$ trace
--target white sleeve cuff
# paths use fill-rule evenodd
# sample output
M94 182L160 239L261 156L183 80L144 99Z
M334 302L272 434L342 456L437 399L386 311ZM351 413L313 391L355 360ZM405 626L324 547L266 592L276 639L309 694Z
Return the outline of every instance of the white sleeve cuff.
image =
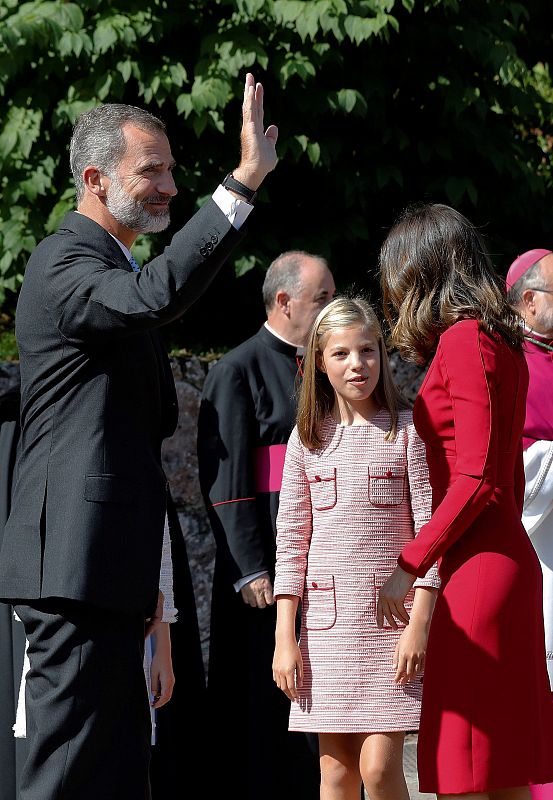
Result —
M268 574L266 570L263 570L243 577L233 584L235 591L238 592L246 585L257 578Z
M213 194L212 198L235 229L240 229L253 209L253 205L249 204L244 200L237 199L220 184Z
M173 575L173 568L171 552L171 541L167 516L166 514L164 529L162 555L159 587L164 597L164 603L162 619L163 622L172 623L177 620L177 610L174 606Z

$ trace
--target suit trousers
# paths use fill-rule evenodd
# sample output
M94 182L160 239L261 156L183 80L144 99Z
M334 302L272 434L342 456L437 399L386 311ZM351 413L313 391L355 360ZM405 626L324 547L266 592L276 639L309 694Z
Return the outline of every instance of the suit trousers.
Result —
M26 678L26 706L29 753L22 773L19 800L149 800L150 719L146 686L143 669L144 621L142 615L116 612L61 598L48 598L15 605L15 610L23 623L29 644L28 653L31 666Z

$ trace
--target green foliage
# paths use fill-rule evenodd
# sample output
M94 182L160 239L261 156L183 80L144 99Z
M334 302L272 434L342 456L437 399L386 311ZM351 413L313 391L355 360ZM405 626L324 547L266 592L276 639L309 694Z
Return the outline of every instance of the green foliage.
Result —
M73 3L62 0L2 0L0 13L0 290L11 302L21 282L26 260L38 240L55 229L74 201L66 155L72 125L78 114L100 102L127 102L144 106L165 119L179 167L176 175L180 193L173 210L174 219L185 219L237 161L242 83L248 69L266 85L266 120L279 124L279 166L263 188L252 234L234 260L237 276L266 265L280 251L295 246L329 255L340 284L365 282L386 228L406 202L430 198L457 206L491 235L501 268L520 248L551 242L552 150L551 10L538 0L522 3L493 0L272 0L82 0ZM163 236L142 238L137 249L142 260L159 251L167 239Z
M10 329L4 330L0 325L0 362L10 361L14 361L18 360L18 351L14 332Z

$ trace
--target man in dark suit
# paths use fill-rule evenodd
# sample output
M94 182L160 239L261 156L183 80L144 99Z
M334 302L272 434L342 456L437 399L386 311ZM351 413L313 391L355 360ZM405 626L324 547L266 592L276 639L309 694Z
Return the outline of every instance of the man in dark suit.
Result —
M75 123L70 152L79 210L66 216L58 232L40 243L29 260L17 308L16 325L22 379L21 434L12 506L0 554L0 597L14 603L26 629L31 667L27 680L27 730L29 754L20 784L20 800L138 800L149 797L149 716L142 665L145 617L151 629L159 623L162 607L158 587L167 487L161 464L161 441L173 432L177 419L177 402L169 364L156 329L178 317L203 292L243 234L238 229L248 214L255 191L275 164L276 127L263 128L263 88L248 74L245 87L240 165L190 221L174 237L164 252L140 271L129 250L139 233L163 230L169 222L169 201L177 192L172 176L174 162L163 123L144 111L129 106L105 105L86 113Z

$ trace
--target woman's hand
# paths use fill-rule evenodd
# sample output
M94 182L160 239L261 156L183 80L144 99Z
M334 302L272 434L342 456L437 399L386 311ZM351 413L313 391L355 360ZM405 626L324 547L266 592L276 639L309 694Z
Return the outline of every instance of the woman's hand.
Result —
M290 700L294 701L298 699L298 694L297 689L302 686L303 678L303 662L300 649L295 639L290 638L280 642L277 638L273 662L273 678L279 689L281 689Z
M411 681L423 672L426 654L426 647L428 635L428 627L417 623L412 620L402 633L396 646L393 664L396 671L394 679L396 683L405 684Z
M398 625L395 618L407 625L409 624L409 616L405 608L404 603L405 598L416 580L416 576L410 574L404 571L401 567L397 566L392 574L380 589L377 607L377 626L380 628L384 627L385 618L394 630L398 630Z
M168 702L171 698L175 682L175 678L172 665L170 632L168 623L161 623L152 635L154 638L154 653L151 666L150 673L151 692L153 697L151 704L154 709L160 708Z

